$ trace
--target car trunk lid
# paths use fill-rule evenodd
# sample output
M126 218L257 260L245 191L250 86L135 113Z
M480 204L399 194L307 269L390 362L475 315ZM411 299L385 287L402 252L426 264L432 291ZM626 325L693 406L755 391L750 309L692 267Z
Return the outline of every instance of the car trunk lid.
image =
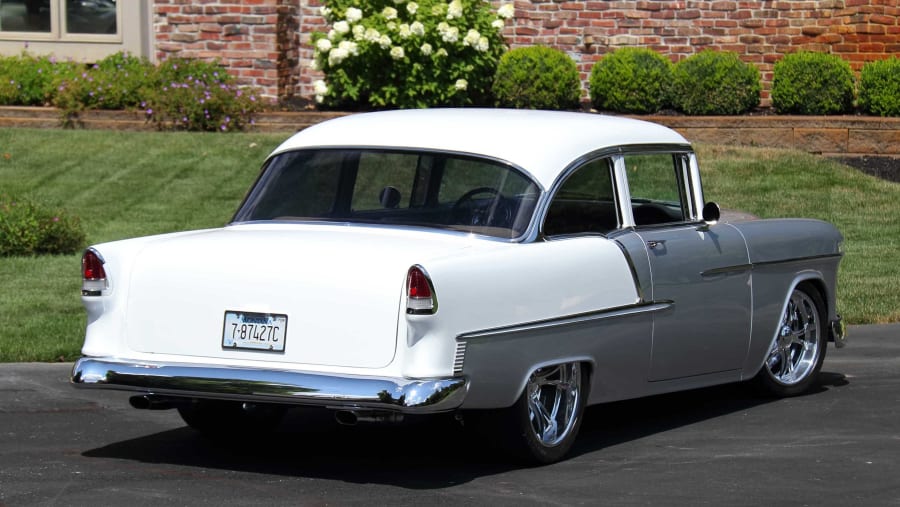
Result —
M471 243L458 235L401 231L382 228L317 224L309 225L243 225L161 240L149 244L140 252L129 284L125 339L131 348L141 352L228 359L241 359L366 368L384 367L392 361L396 349L398 322L404 304L404 287L408 267L425 259L454 254ZM287 316L285 341L271 350L245 350L223 342L223 334L235 332L235 316L226 317L226 312L246 314Z

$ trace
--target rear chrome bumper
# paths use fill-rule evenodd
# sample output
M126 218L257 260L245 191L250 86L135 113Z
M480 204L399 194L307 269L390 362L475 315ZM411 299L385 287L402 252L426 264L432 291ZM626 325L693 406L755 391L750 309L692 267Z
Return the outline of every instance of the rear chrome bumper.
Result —
M410 414L434 413L453 410L461 405L468 388L467 378L455 377L431 379L414 379L381 377L345 376L289 371L175 363L125 361L113 358L84 357L75 362L71 378L72 385L83 388L102 388L176 397L236 400L249 402L303 405L321 405L342 409L361 408L394 411Z

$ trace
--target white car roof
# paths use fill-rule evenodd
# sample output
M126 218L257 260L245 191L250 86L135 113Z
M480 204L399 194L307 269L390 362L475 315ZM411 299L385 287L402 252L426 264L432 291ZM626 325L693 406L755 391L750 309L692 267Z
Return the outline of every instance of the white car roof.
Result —
M588 153L606 148L627 145L689 144L681 135L666 127L645 121L589 113L496 109L417 109L355 114L323 122L297 133L276 149L274 153L301 148L318 147L363 147L423 149L458 152L492 157L512 163L526 170L545 188L549 187L567 165Z

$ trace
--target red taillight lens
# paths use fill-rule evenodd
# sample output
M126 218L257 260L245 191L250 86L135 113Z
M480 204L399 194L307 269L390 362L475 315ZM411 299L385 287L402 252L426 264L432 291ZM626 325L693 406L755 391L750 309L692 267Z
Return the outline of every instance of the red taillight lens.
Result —
M107 288L107 276L104 267L104 261L100 255L93 249L88 249L84 254L82 260L82 271L83 279L82 294L88 296L96 296L101 294L101 291Z
M433 314L436 310L436 302L430 281L422 268L415 266L408 270L407 285L407 313L412 314Z

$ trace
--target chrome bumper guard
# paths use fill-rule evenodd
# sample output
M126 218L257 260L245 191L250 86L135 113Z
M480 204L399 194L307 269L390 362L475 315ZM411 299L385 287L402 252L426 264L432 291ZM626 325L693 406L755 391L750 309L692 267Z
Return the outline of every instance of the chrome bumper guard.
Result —
M830 322L830 334L836 348L843 348L846 344L846 339L847 335L846 331L846 327L842 320L842 316L837 315L835 319Z
M131 362L108 358L96 358L84 357L75 362L70 382L76 387L112 389L175 397L221 399L263 403L303 405L320 405L343 409L361 408L394 411L409 414L433 413L453 410L461 405L469 384L464 377L421 379L329 375L316 373L190 364L149 362Z

